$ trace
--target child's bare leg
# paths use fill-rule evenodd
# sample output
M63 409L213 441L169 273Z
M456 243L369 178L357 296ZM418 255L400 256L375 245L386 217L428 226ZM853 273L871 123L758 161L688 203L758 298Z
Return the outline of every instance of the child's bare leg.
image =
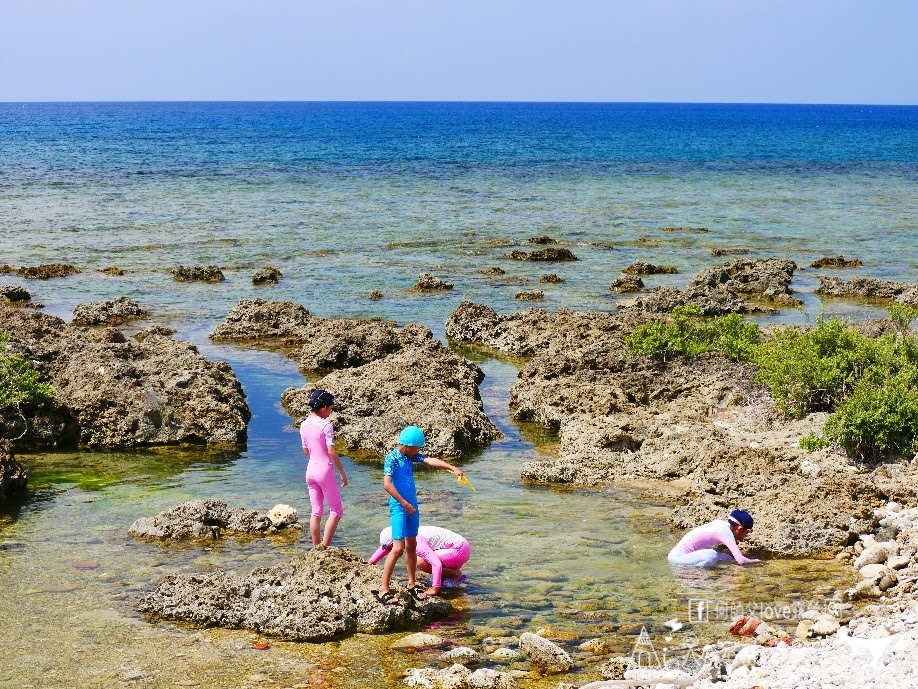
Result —
M322 541L323 545L330 546L338 524L341 518L341 516L334 513L330 513L328 520L327 520Z
M404 540L395 540L384 562L382 580L378 594L382 595L389 591L391 579L397 561L400 557L405 548Z
M309 527L310 534L312 541L314 547L320 544L320 536L321 516L311 515Z
M408 569L408 580L407 584L409 589L412 588L415 584L417 564L416 543L416 537L412 536L405 539L406 564Z

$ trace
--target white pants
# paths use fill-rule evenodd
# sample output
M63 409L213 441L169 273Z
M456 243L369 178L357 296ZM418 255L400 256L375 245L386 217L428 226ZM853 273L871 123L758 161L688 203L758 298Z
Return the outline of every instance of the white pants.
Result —
M722 553L714 549L702 549L686 553L682 553L674 549L668 554L668 563L676 565L682 565L704 567L710 566L719 561L732 560L732 555L726 553Z

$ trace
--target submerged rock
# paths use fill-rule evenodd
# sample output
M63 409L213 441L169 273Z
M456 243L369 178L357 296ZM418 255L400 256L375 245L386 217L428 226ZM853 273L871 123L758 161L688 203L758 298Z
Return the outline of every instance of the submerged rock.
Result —
M275 268L269 266L255 273L252 278L253 285L274 284L278 284L279 280L282 275L281 271Z
M193 345L153 334L138 342L129 341L113 327L91 330L69 325L59 318L0 305L0 330L12 333L10 346L26 355L40 372L41 380L53 384L54 400L47 408L27 410L29 430L19 443L20 447L86 447L105 448L188 443L217 444L245 442L247 423L251 415L238 379L227 362L212 362L201 356ZM0 417L0 432L8 436L18 435L23 428L16 414Z
M666 274L675 274L679 272L674 266L660 266L640 261L632 264L624 269L622 273L626 274L643 275Z
M810 267L815 268L842 268L863 267L863 262L859 259L846 260L842 255L835 257L824 257L817 260L810 264Z
M181 620L203 625L248 629L267 635L295 641L321 641L355 633L382 633L446 617L452 609L448 602L436 597L419 602L397 585L392 586L398 597L398 604L382 605L372 592L379 587L380 571L378 567L367 565L359 556L346 549L318 547L302 555L269 568L259 568L246 575L219 570L209 574L173 574L160 581L153 592L143 597L138 609L166 619Z
M904 283L868 278L856 278L846 282L836 277L820 277L820 286L815 290L816 294L827 296L849 298L870 299L900 302L918 308L918 283Z
M742 254L748 254L750 249L739 247L727 247L725 248L715 248L711 249L711 255L717 257L724 255L733 254L739 255Z
M449 283L444 281L438 277L428 273L421 273L413 289L417 291L443 291L452 290L454 286L453 283Z
M72 322L76 325L100 325L104 324L113 325L122 324L132 320L143 319L148 313L135 302L126 296L122 296L117 298L102 302L90 302L77 305L74 309Z
M557 240L549 236L538 236L536 237L532 237L528 239L528 244L545 245L551 245L558 244Z
M516 250L511 252L510 258L516 260L543 261L569 261L578 260L576 256L569 250L565 248L551 247L530 252Z
M300 530L304 528L298 522L295 510L285 505L278 505L267 514L239 507L230 509L225 501L209 499L182 503L153 517L142 517L130 525L128 532L133 536L168 540L199 539L217 539L226 534L245 535L259 535L273 533L285 528Z
M219 267L215 265L201 266L187 266L180 265L170 270L174 280L179 282L190 281L200 281L214 283L224 281L225 277Z
M21 267L16 271L21 277L29 279L42 279L42 280L68 276L80 273L80 270L74 266L69 264L43 264L38 266L26 267Z
M552 673L568 672L573 665L572 659L566 651L551 641L537 634L527 632L520 635L520 650L527 654L531 662L543 672Z

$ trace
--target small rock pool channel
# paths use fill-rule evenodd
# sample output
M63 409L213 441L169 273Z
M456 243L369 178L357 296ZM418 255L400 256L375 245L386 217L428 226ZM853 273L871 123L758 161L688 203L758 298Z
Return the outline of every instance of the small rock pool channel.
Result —
M309 507L298 435L278 403L282 390L304 383L293 363L277 354L198 343L205 356L229 360L244 384L254 416L247 451L224 455L168 448L150 452L26 454L19 458L30 474L28 500L0 511L0 687L373 687L399 687L404 668L433 666L444 647L410 653L389 648L406 632L384 636L361 635L320 644L282 642L242 630L203 629L145 618L136 611L136 601L166 574L180 571L245 570L273 564L307 549L307 535L175 545L136 541L126 534L129 524L186 500L218 497L233 505L266 511L279 502L292 505L308 517ZM754 568L726 566L710 571L675 572L666 562L666 553L679 536L666 522L672 504L637 486L576 490L521 484L521 463L556 451L556 440L540 429L512 422L506 405L517 371L511 363L481 357L477 361L487 375L481 390L487 411L507 437L462 463L477 492L460 484L447 472L418 471L423 523L443 525L466 535L473 547L466 587L450 597L458 612L431 629L452 644L484 649L483 639L548 628L577 661L573 672L562 676L521 678L520 687L557 687L559 680L580 684L597 678L600 660L577 648L585 640L601 636L620 654L629 655L643 626L659 654L683 654L700 643L724 636L728 620L740 605L793 630L801 605L825 606L834 590L851 586L851 570L832 561L774 560ZM344 458L350 484L343 492L346 513L335 542L368 557L388 519L380 464L356 463ZM709 601L707 620L689 619L691 601ZM673 634L662 623L676 617L686 626ZM401 562L395 576L405 577Z

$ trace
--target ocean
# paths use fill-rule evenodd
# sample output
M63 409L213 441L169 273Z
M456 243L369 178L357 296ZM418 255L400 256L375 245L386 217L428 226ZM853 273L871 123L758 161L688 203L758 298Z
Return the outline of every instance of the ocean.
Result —
M124 656L153 673L184 628L139 617L135 601L168 572L268 565L305 549L305 542L284 540L229 541L211 549L143 545L125 535L130 523L186 500L212 497L257 510L286 502L309 514L298 435L278 403L282 390L305 383L293 362L275 353L210 343L206 337L240 298L298 301L316 315L376 316L428 326L441 338L446 317L463 300L483 302L503 313L523 307L613 310L623 298L607 289L623 268L638 260L677 267L678 274L644 277L646 285L685 285L698 270L726 262L711 249L745 247L750 258L789 257L801 267L793 284L805 306L761 319L767 322L807 322L824 312L856 317L884 314L878 305L821 299L813 293L820 274L918 281L918 107L679 104L407 103L192 103L0 104L0 264L73 263L82 273L45 282L0 274L0 282L22 284L48 313L69 319L76 303L128 295L150 311L150 322L174 328L210 358L228 360L241 379L254 413L246 449L218 459L196 449L149 452L27 454L21 458L30 474L30 498L0 512L0 646L43 650L0 658L0 686L54 686L58 676L78 677L82 687L103 681ZM625 654L642 625L659 634L662 620L685 617L689 600L706 599L728 607L821 601L849 583L850 570L832 561L776 560L755 571L674 576L664 557L679 535L666 522L672 503L630 485L574 491L520 483L520 465L556 450L550 432L511 420L507 405L517 363L468 352L487 374L481 391L486 410L508 437L462 463L477 493L435 472L419 477L423 515L470 538L469 585L455 601L460 611L437 631L458 638L513 634L548 626L579 639L602 634ZM336 543L370 555L387 517L379 467L344 457L350 483ZM337 687L375 686L381 672L395 685L409 658L392 658L385 641L360 640ZM549 264L509 259L510 251L538 249L527 240L550 235L579 260ZM178 265L221 265L225 283L175 283L168 271ZM825 272L807 267L819 257L839 255L864 261L861 268ZM410 289L425 271L454 284L451 291L423 295ZM251 662L227 661L220 681L240 683L251 674ZM269 264L284 273L277 286L253 286L251 275ZM177 656L167 665L180 678L201 668L193 654ZM316 661L308 645L285 644L283 653ZM699 638L722 634L722 622L695 626ZM543 301L519 302L516 293L542 289ZM76 559L100 562L98 571L74 570ZM251 634L207 632L219 643ZM94 272L112 265L128 272L121 276ZM539 283L546 273L556 273L564 282ZM506 271L497 277L478 272L493 266ZM347 654L345 644L320 651Z

